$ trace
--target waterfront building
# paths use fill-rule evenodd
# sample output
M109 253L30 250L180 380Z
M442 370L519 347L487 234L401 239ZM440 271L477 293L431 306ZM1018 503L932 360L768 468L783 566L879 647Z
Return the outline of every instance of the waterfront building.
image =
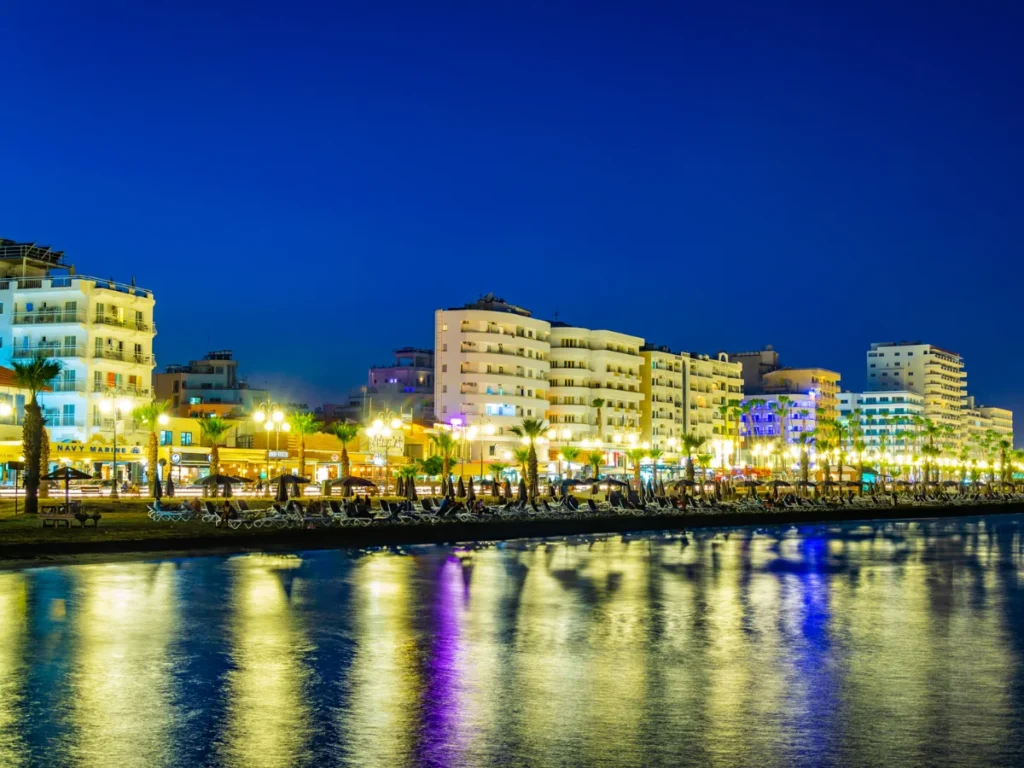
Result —
M155 374L153 378L156 399L168 402L170 411L181 417L209 415L221 416L240 415L251 411L253 404L266 399L268 394L267 390L250 388L246 379L238 376L238 363L230 350L210 351L199 360L192 360L186 365L173 364L167 366L164 372Z
M594 330L572 326L561 322L552 322L550 328L550 339L547 420L557 431L562 442L577 441L592 438L611 440L615 434L641 436L641 371L644 361L640 354L643 338L606 330ZM603 401L600 409L594 404L598 400ZM602 421L598 425L598 412Z
M762 379L761 392L772 395L813 396L817 408L821 409L823 418L832 419L837 416L837 397L839 390L840 374L823 368L782 368L765 375Z
M140 445L147 437L128 416L134 407L152 400L154 294L131 281L127 283L79 274L65 261L63 252L41 245L0 239L0 366L29 360L39 355L58 359L64 366L61 374L39 398L52 442L77 444L110 442L117 424L119 451L128 451L124 465L137 479L140 469L129 448ZM105 407L115 401L121 406L120 418L104 414ZM97 460L91 470L108 462Z
M965 437L964 414L967 404L967 377L963 360L959 354L926 343L901 341L901 342L872 343L867 354L867 380L869 388L886 391L909 391L924 396L924 416L937 425L952 428L957 442L962 442Z
M761 389L761 383L764 376L769 373L777 370L781 367L778 354L771 345L767 345L760 351L748 351L729 354L729 360L741 364L744 390L746 394L760 393Z
M548 407L548 386L551 323L533 317L529 311L488 294L477 301L460 307L435 311L435 348L434 409L437 420L447 424L490 425L496 443L511 442L518 439L508 431L526 418L545 418Z
M394 360L389 364L369 368L367 384L351 390L346 401L342 403L325 403L317 411L323 419L367 423L371 415L381 410L391 410L397 413L410 415L413 420L429 423L434 421L434 350L405 347L393 351Z
M819 417L816 391L812 389L805 392L790 392L779 394L760 394L746 397L743 402L751 404L750 412L742 415L743 433L756 439L774 440L780 437L785 422L785 439L787 443L798 444L802 442L803 435L816 429Z
M868 451L879 451L884 447L887 451L895 453L911 451L920 440L921 422L925 413L925 400L923 395L908 390L843 392L838 395L838 408L840 419L857 419L860 425L862 438Z
M979 447L982 442L986 440L994 434L997 440L1006 439L1013 445L1013 415L1011 410L995 407L978 405L972 396L968 396L964 412L964 428L963 437L975 454L980 455Z
M641 368L641 419L642 439L654 448L663 450L676 448L681 444L684 422L684 358L682 354L671 352L667 347L647 345L639 350L644 363Z
M733 425L724 418L720 410L723 405L740 404L744 395L742 365L730 360L729 355L723 352L713 356L683 352L681 356L684 378L685 403L683 432L710 438L731 435Z

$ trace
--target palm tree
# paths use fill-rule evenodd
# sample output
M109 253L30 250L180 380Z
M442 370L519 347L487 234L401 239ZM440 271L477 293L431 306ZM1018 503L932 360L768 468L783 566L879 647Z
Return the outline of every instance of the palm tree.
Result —
M714 455L705 452L697 454L696 459L698 464L702 469L702 481L700 485L702 499L705 495L705 484L707 476L707 473Z
M410 482L415 483L415 479L418 473L418 465L411 463L399 467L395 473L398 478L402 479L404 484L406 484ZM406 490L406 496L408 496L408 490Z
M686 452L687 460L687 468L686 472L688 480L693 481L695 476L693 462L693 452L701 449L707 441L706 437L693 434L684 434L682 437L682 444Z
M546 433L547 427L543 419L535 419L529 418L523 420L520 425L511 427L510 431L517 436L526 439L529 448L528 465L530 500L536 499L538 488L538 462L535 444L537 439Z
M735 447L734 464L739 464L740 454L741 432L741 422L743 413L750 411L751 403L742 404L739 400L729 400L730 407L730 411L734 424L734 429L733 434L735 442ZM746 411L744 411L744 404L746 407Z
M638 492L641 488L641 476L640 461L648 456L648 451L642 448L634 448L625 451L625 456L632 462L634 478Z
M292 431L298 434L299 440L298 474L304 478L306 474L306 436L321 431L323 424L311 413L294 413L289 416L289 421Z
M418 461L418 468L420 472L426 476L430 485L431 495L435 495L434 484L434 479L442 473L443 469L443 462L441 457L434 455Z
M530 452L528 448L524 446L519 446L512 450L513 459L518 466L518 470L522 478L528 480L529 472L528 468Z
M566 446L561 449L560 454L563 459L570 465L568 469L571 475L571 464L577 461L582 452L580 448L572 446Z
M781 445L780 452L785 446L787 439L786 428L790 405L793 399L785 395L781 395L775 401L770 404L770 408L776 417L779 423L779 435L781 439Z
M604 462L604 454L600 451L590 451L586 457L587 463L592 467L593 473L593 479L597 480L598 478L600 468Z
M652 460L652 475L653 481L656 485L658 481L657 470L657 462L664 454L664 450L653 448L647 452L648 457Z
M430 435L430 442L434 447L437 454L441 457L442 463L442 475L446 484L450 477L452 460L455 458L458 450L458 442L452 433L446 430L442 430L434 434Z
M210 475L219 474L219 442L231 428L230 423L217 416L206 416L198 419L202 436L211 443L210 460ZM217 486L214 482L211 486L209 496L217 497Z
M732 403L737 401L729 401L717 407L723 421L722 434L722 438L725 439L728 437L730 430L730 421L732 417Z
M158 440L157 429L160 419L166 412L168 405L167 401L155 401L136 407L132 412L132 419L139 425L149 430L149 435L147 449L147 464L150 496L155 496L155 487L159 482L157 469L158 455Z
M38 496L40 481L40 468L41 448L44 430L44 420L37 398L39 392L60 373L63 367L59 361L38 356L26 363L13 362L15 384L20 388L28 390L30 394L25 406L25 412L23 422L23 453L25 457L25 471L24 480L26 513L33 514L38 513Z
M508 465L500 462L496 462L488 465L489 470L492 472L493 483L492 496L498 496L499 494L498 486L499 488L500 479L508 469Z
M45 480L44 476L49 473L50 447L50 442L49 433L44 425L42 432L40 444L40 479L39 496L46 499L49 495L49 481Z
M341 479L349 477L350 473L350 461L347 449L348 444L357 438L359 430L358 425L342 422L333 422L325 427L325 430L336 437L342 445L341 458Z
M1011 482L1012 474L1012 468L1008 462L1007 457L1008 452L1014 449L1011 442L1005 438L1001 438L995 443L995 447L999 449L1002 476L1002 480L1007 483Z
M596 409L597 425L597 440L602 440L603 425L602 424L602 408L606 401L602 398L594 398L591 405Z

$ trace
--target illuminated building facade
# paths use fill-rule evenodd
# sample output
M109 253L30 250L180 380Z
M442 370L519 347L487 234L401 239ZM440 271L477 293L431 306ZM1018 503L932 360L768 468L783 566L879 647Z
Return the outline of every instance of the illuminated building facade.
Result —
M641 368L641 390L643 397L641 404L641 417L642 439L654 448L664 450L679 447L684 425L684 355L670 351L667 347L645 346L639 351L644 363Z

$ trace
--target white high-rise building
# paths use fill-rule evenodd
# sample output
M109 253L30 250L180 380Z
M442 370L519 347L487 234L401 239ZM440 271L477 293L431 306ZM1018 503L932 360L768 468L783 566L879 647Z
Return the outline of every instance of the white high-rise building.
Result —
M907 390L885 390L887 391L842 392L837 395L839 416L846 419L855 418L858 414L861 436L868 450L877 451L883 446L889 452L909 452L918 441L921 428L918 420L925 415L925 399L923 395Z
M572 441L599 437L609 441L615 434L640 436L641 406L642 399L640 371L643 364L639 351L643 343L643 338L606 330L592 330L556 322L551 324L550 375L548 421L560 432L572 431ZM598 400L603 401L600 409L593 404ZM602 424L597 424L599 410Z
M153 292L137 286L79 274L63 260L63 252L34 244L0 240L0 366L29 360L37 356L59 359L64 369L49 391L39 396L52 443L85 442L96 436L112 439L115 417L104 409L115 401L124 410L117 423L119 452L146 439L144 434L135 430L129 410L152 399L153 341L155 333ZM134 460L130 450L126 460Z
M965 438L965 411L967 404L967 383L963 360L959 354L923 342L897 342L893 343L872 343L867 354L867 388L871 390L892 391L908 391L924 396L924 416L937 425L951 427L959 443Z
M533 317L529 311L509 304L491 294L465 306L435 312L435 351L434 400L436 417L440 422L492 427L495 444L517 440L508 430L526 418L545 418L548 405L548 380L551 324Z

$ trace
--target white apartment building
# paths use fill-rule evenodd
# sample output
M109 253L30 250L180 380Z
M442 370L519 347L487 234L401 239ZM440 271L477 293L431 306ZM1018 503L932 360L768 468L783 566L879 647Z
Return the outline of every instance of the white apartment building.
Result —
M903 341L892 343L872 343L867 354L867 381L869 389L884 391L909 391L924 397L924 416L938 425L953 427L959 443L964 439L964 410L967 404L967 377L961 356L930 344Z
M684 390L683 355L671 352L667 347L645 346L640 351L643 362L641 369L641 390L643 397L641 404L641 419L642 439L650 443L653 448L664 450L669 447L671 439L677 447L683 434Z
M858 410L862 437L868 450L878 451L883 445L890 452L909 451L916 444L921 427L915 423L916 419L925 417L925 396L908 390L884 391L842 392L837 395L839 416L846 419L854 419Z
M550 329L550 365L547 416L552 428L572 430L572 441L590 438L611 439L614 434L641 436L641 371L643 360L639 351L643 344L643 338L606 330L592 330L554 321ZM597 400L603 401L600 409L594 405ZM598 411L602 422L598 424Z
M495 443L516 441L508 430L526 418L544 418L548 407L548 382L551 323L533 317L529 311L509 304L489 294L465 307L435 311L435 373L434 377L435 415L440 422L449 423L458 420L465 425L493 425Z
M710 437L731 433L731 426L726 424L719 410L721 406L734 402L738 404L743 398L743 373L741 364L731 362L727 354L723 353L713 356L681 353L684 377L684 389L687 397L684 412L684 433Z
M965 438L969 443L975 454L980 455L979 445L989 434L993 433L1000 439L1007 438L1012 445L1013 441L1013 415L1011 410L996 407L979 405L974 402L974 398L969 396L965 412Z
M114 398L128 410L151 400L151 384L153 368L154 300L152 292L133 285L77 274L71 266L64 263L62 252L34 244L0 240L0 366L28 360L38 355L55 358L63 364L62 374L40 398L52 443L87 441L94 437L113 438L114 416L102 410ZM146 439L127 414L118 420L118 439L126 446L139 444Z

